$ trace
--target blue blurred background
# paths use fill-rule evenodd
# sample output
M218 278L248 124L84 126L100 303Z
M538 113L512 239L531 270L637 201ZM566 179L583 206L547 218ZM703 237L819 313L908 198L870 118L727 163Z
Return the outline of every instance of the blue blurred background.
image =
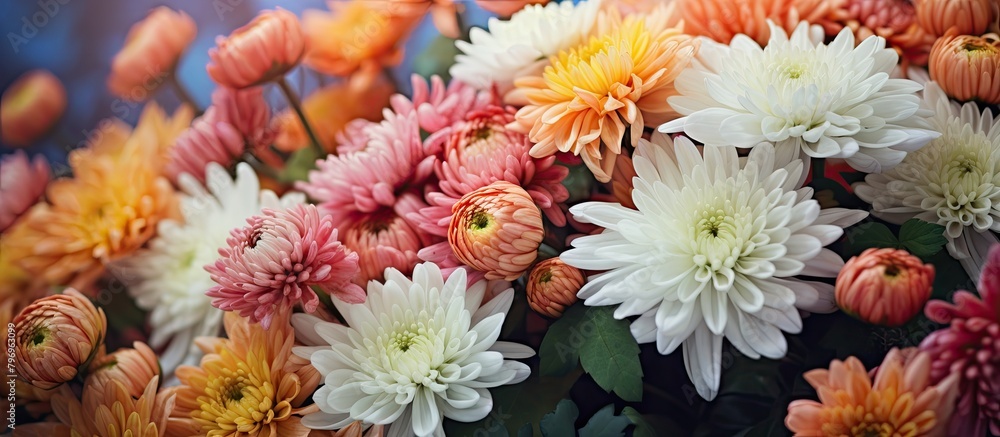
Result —
M133 125L141 112L141 104L125 103L126 112L107 90L105 82L110 70L111 59L123 45L128 29L151 9L161 5L186 12L195 20L198 28L197 38L179 64L178 77L202 108L208 105L214 84L207 75L208 51L214 44L216 36L225 35L251 20L258 11L279 6L300 15L304 9L328 9L325 0L172 0L156 2L117 0L3 0L0 10L0 28L4 37L0 67L0 88L5 89L19 76L28 70L42 68L50 70L64 83L68 94L68 107L54 134L28 151L32 153L43 153L54 163L64 162L67 151L80 144L102 119L128 112L125 121ZM413 69L415 58L439 35L428 16L407 43L405 60L394 72L402 92L409 92L409 76ZM460 2L465 11L464 24L484 26L490 15L470 1ZM304 94L316 86L314 73L304 73L301 67L289 75L289 82ZM170 112L180 103L171 86L162 86L153 98ZM267 97L278 108L286 106L278 90L272 86ZM13 150L0 145L0 154Z

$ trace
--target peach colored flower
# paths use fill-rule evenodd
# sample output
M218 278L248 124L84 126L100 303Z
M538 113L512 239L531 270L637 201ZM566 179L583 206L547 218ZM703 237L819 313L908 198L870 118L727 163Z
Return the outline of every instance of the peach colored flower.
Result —
M262 214L247 220L248 226L233 230L225 248L220 249L221 258L206 268L217 285L205 293L213 298L212 305L226 311L234 311L267 329L276 313L290 310L292 306L301 301L306 312L314 312L320 300L311 287L314 286L346 302L353 303L365 302L364 290L352 282L359 272L358 255L345 248L338 239L338 232L330 215L321 216L315 205L297 205L281 211L265 209Z
M210 118L202 117L195 121L189 129L179 136L170 151L170 157L166 164L164 170L168 178L176 184L181 174L188 173L200 182L205 182L205 168L210 163L218 163L224 166L229 166L241 156L245 149L245 141L242 135L236 127L224 121L214 121Z
M333 433L332 437L382 437L383 435L384 425L372 425L365 431L363 427L363 422L359 421L354 421L349 425Z
M509 17L516 12L528 5L532 5L536 4L543 5L547 4L549 0L476 0L476 4L483 9L502 17Z
M132 348L121 348L111 354L104 355L94 359L90 365L87 384L94 386L96 390L105 391L107 386L120 382L132 398L137 398L141 397L149 381L161 375L159 363L157 354L144 343L135 341Z
M42 155L38 155L29 161L27 154L19 150L12 154L3 156L0 162L0 232L4 231L14 223L21 215L38 201L44 193L50 178L50 169L47 161Z
M252 87L238 90L220 86L212 94L212 106L206 111L204 118L211 121L228 123L234 127L242 136L246 144L252 151L269 146L273 141L276 133L271 123L271 109L264 97L262 87Z
M943 36L953 27L958 34L969 35L981 35L986 31L990 24L995 21L995 13L996 3L990 0L914 0L917 21L924 30L937 37Z
M380 121L382 117L382 109L388 106L390 97L394 91L392 84L380 77L363 86L355 86L346 81L324 87L312 93L303 100L302 105L306 117L325 150L329 152L337 151L342 154L348 151L340 147L338 137L351 122L358 119L375 122ZM278 133L274 147L286 152L291 152L307 147L310 141L300 120L294 112L287 110L276 117L275 123ZM343 102L355 102L347 106Z
M319 382L319 378L307 376L316 370L305 360L294 359L291 351L296 341L287 315L277 316L270 331L233 313L226 313L225 318L227 338L201 338L196 342L205 354L198 367L182 366L175 372L181 384L177 389L177 402L172 414L167 436L183 436L202 435L213 436L236 435L251 437L305 437L311 431L301 423L302 405L312 394Z
M160 168L165 150L164 143L175 132L170 121L160 119L156 106L148 106L134 132L120 122L110 122L100 130L101 134L86 147L72 151L68 160L74 172L74 178L51 182L46 193L47 202L35 204L5 235L11 247L22 255L17 264L30 274L49 284L66 284L83 289L99 276L105 263L126 255L140 247L153 235L160 220L177 215L176 198L169 182L152 169Z
M948 96L961 101L976 101L988 104L1000 104L1000 38L994 33L982 37L950 34L941 37L935 42L931 51L928 67L931 79L938 83Z
M533 157L546 157L561 151L580 156L599 181L608 182L624 139L628 138L631 146L636 147L645 125L653 126L671 119L675 113L664 100L675 93L673 80L689 62L698 46L698 42L681 33L681 29L666 26L670 16L669 9L662 7L647 15L622 17L615 9L601 12L590 42L552 57L542 76L531 76L515 80L516 93L522 93L529 104L518 111L516 125L537 144L530 150Z
M953 298L954 304L942 301L930 301L924 310L928 318L937 323L947 324L945 328L931 333L920 345L920 349L929 353L933 358L931 376L932 382L938 382L952 375L960 375L959 399L955 413L949 426L950 436L980 436L989 433L1000 436L1000 356L1000 245L993 245L979 280L979 297L968 291L958 291Z
M180 58L197 35L197 29L194 21L185 13L176 11L164 6L153 8L146 17L132 26L126 38L124 47L113 57L110 76L107 81L108 88L115 95L131 101L143 101L172 74Z
M66 92L62 82L51 73L45 70L32 70L18 77L11 86L5 90L0 98L0 138L6 145L16 147L27 147L45 135L63 115L67 104Z
M585 278L580 270L565 263L558 256L538 263L532 270L528 277L527 284L527 295L529 306L537 313L555 318L560 317L565 309L577 301L577 294L585 283Z
M933 265L922 263L920 259L901 249L881 248L870 248L859 255L850 259L841 270L836 279L835 296L838 306L847 313L869 323L887 326L901 326L919 313L930 296L935 273Z
M380 74L383 67L398 65L403 59L402 42L420 22L423 14L414 14L404 5L400 5L393 1L374 2L362 0L355 0L348 2L328 1L330 12L315 10L306 10L303 14L303 26L311 41L311 46L303 62L311 68L325 74L347 77L359 72L361 77L373 78Z
M438 31L442 36L453 39L458 39L461 35L457 16L460 12L459 5L457 5L455 0L390 0L390 2L397 4L397 8L401 9L406 15L422 17L429 11L433 22Z
M908 359L904 358L906 354L897 349L892 349L874 374L874 382L861 362L853 356L844 361L833 360L829 369L817 369L806 372L804 377L817 391L819 402L811 400L795 400L789 405L785 425L798 436L855 436L866 435L891 436L904 435L918 437L944 436L948 420L951 415L957 390L958 375L954 374L934 385L929 378L931 358L927 353L919 353Z
M746 0L742 1L724 0L677 0L673 2L676 8L675 20L683 20L685 34L705 36L727 45L736 34L746 34L762 46L766 45L770 37L770 29L766 20L770 20L790 34L800 21L814 22L830 13L841 0Z
M935 40L934 35L924 30L917 22L917 13L912 2L908 0L819 0L821 5L826 5L825 16L809 20L811 23L823 25L828 37L834 37L845 27L850 28L855 36L855 41L859 43L869 36L876 35L885 38L890 46L899 53L905 65L909 63L922 66L927 64L931 47ZM798 0L800 10L807 10L811 6L817 5L817 0Z
M461 198L454 206L452 219L448 228L448 241L454 253L460 261L477 270L484 272L487 279L503 279L512 282L528 269L537 257L537 250L544 236L541 214L528 193L521 187L505 181L499 181L471 192Z
M70 437L163 437L168 427L168 420L176 399L176 393L170 389L157 392L160 379L157 375L145 383L138 397L132 394L124 382L113 380L102 386L85 384L82 399L78 399L69 387L63 386L52 398L52 405L56 415L62 423L71 428Z
M260 12L251 22L236 30L227 37L218 37L216 41L217 46L209 51L210 62L207 67L208 74L218 84L237 89L258 85L283 77L288 71L297 66L307 49L307 37L295 15L287 10L277 8Z
M74 289L66 289L63 294L50 296L37 300L26 308L13 320L15 334L14 363L19 378L41 389L51 389L75 378L79 368L89 362L101 347L105 336L107 323L103 310L97 308L85 297Z
M419 262L418 251L432 243L433 239L428 233L422 231L405 218L409 215L415 213L426 205L413 193L407 193L397 198L396 203L391 207L383 207L369 214L357 214L348 224L341 226L343 243L349 249L358 254L359 258L360 273L353 282L364 288L370 280L384 281L384 273L387 268L394 268L407 275L411 274L414 266Z

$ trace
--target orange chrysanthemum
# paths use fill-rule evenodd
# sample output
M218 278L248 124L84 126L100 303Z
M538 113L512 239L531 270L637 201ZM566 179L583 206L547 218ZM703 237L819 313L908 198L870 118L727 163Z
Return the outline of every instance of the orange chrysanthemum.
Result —
M790 34L800 21L814 22L831 13L839 4L840 0L745 0L741 1L727 0L675 0L676 18L683 20L685 33L709 37L714 40L726 44L737 34L746 34L762 46L766 45L770 37L770 29L767 20L771 20Z
M159 168L182 121L190 121L188 110L179 113L171 120L166 119L159 107L149 106L133 132L120 121L106 123L88 147L71 152L69 159L75 178L52 181L47 191L47 203L36 204L23 218L8 231L7 239L15 255L15 262L31 275L40 278L47 284L69 284L78 288L86 288L102 271L103 263L123 256L142 246L155 232L157 223L162 219L176 215L175 197L169 182L151 169Z
M182 366L175 371L182 385L177 389L177 405L173 411L168 436L204 435L208 436L287 437L306 436L311 431L301 424L302 403L312 395L320 379L308 363L293 356L294 334L286 314L276 317L270 330L264 330L259 324L251 323L231 311L225 314L225 325L228 338L197 339L198 346L206 353L199 367Z
M928 67L931 79L937 82L947 95L960 101L977 101L988 104L1000 104L1000 38L995 33L981 37L977 36L948 34L938 39L933 46Z
M960 34L978 35L984 33L990 24L994 22L996 4L995 0L914 0L917 20L926 31L936 36L945 35L952 27Z
M668 9L661 6L648 15L622 17L616 9L603 12L588 43L553 56L541 76L532 76L516 80L516 93L524 97L529 104L517 111L515 125L536 143L530 151L531 156L538 158L549 156L561 151L580 155L599 181L608 182L625 138L634 148L637 144L645 125L655 126L668 120L675 115L665 99L674 93L673 80L690 61L698 45L697 41L666 24L671 17Z
M892 349L878 368L873 382L863 365L857 358L851 357L844 361L834 360L829 369L819 369L806 372L804 377L817 391L819 402L811 400L796 400L789 405L785 425L799 436L943 436L953 409L959 375L953 374L937 385L932 385L930 379L931 357L925 353L912 354L908 351Z
M303 13L302 26L312 42L304 60L306 65L322 73L339 76L349 76L357 72L371 78L380 73L383 66L395 66L403 60L401 43L422 19L422 14L414 14L411 6L391 1L375 2L355 0L347 3L332 1L327 2L332 12L316 10L307 10Z
M52 407L59 420L72 430L68 433L72 437L164 437L170 412L174 405L175 393L170 388L157 393L159 376L152 378L145 384L140 396L134 398L124 382L114 381L102 386L88 384L84 386L82 400L78 399L68 386L64 386L52 398ZM34 435L54 435L37 433Z

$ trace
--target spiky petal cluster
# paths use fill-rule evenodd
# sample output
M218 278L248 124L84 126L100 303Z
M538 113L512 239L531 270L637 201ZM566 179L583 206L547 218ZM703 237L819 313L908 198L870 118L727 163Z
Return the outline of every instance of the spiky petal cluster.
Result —
M949 435L986 435L986 430L995 435L1000 434L1000 246L994 246L978 282L979 298L967 291L959 291L954 295L953 304L941 301L931 301L925 309L927 317L935 322L949 325L943 329L932 333L921 342L920 349L932 355L931 379L937 382L956 374L959 378L959 399L956 410L949 427Z
M320 299L310 287L315 286L341 300L354 303L365 301L364 290L351 282L359 271L358 256L339 243L337 231L330 216L321 216L315 205L298 205L283 211L265 209L263 214L247 219L248 226L233 230L225 248L219 250L221 258L205 267L217 284L205 294L213 298L212 304L222 310L234 311L267 328L275 314L290 311L292 306L300 301L307 312L315 311Z
M885 39L871 36L855 47L855 37L849 29L842 30L830 45L823 44L820 29L801 22L790 36L772 22L770 40L764 48L744 35L735 37L729 46L704 40L696 62L674 81L680 95L669 98L670 106L685 116L659 127L662 132L684 132L693 139L709 145L733 145L747 149L765 141L774 144L778 164L787 163L803 154L813 158L844 158L856 170L879 173L895 166L910 152L921 147L937 136L924 119L929 113L920 110L919 83L905 79L890 79L890 74L897 64L898 54L885 47Z
M658 145L643 140L633 160L637 175L632 196L636 210L615 203L587 202L569 209L576 220L605 228L602 233L573 239L574 248L563 253L560 258L577 269L608 271L591 277L578 295L589 306L618 305L615 317L639 316L632 324L632 334L640 343L655 342L660 353L667 354L682 346L687 371L700 395L710 400L716 395L722 369L721 360L723 338L728 339L740 352L752 358L781 358L786 352L785 332L796 333L803 327L799 311L833 312L833 285L796 278L800 275L834 278L845 262L834 252L824 247L841 237L844 228L868 216L862 211L834 208L822 209L812 197L812 189L801 187L804 167L800 159L787 164L776 164L774 148L768 143L754 148L744 162L733 147L704 147L704 157L686 137L678 137L675 142Z

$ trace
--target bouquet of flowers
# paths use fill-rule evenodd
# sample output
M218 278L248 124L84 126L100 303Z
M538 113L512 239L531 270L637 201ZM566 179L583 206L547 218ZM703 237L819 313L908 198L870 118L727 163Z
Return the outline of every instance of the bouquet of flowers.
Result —
M68 102L60 80L43 69L26 73L3 92L0 210L0 319L8 326L7 421L15 435L130 436L615 436L1000 436L1000 116L1000 4L995 0L476 0L330 1L328 10L266 10L216 43L205 71L216 85L209 107L200 109L175 72L198 33L195 18L162 5L133 26L112 62L106 88L121 100L145 105L135 125L110 117L61 164L28 153L56 125ZM414 70L401 70L407 41L429 15L441 36L419 52ZM170 84L185 102L171 112L157 104L150 85ZM464 13L481 8L496 14L482 27L465 25ZM315 78L317 86L292 83L289 74ZM409 83L395 83L400 71L417 71Z

